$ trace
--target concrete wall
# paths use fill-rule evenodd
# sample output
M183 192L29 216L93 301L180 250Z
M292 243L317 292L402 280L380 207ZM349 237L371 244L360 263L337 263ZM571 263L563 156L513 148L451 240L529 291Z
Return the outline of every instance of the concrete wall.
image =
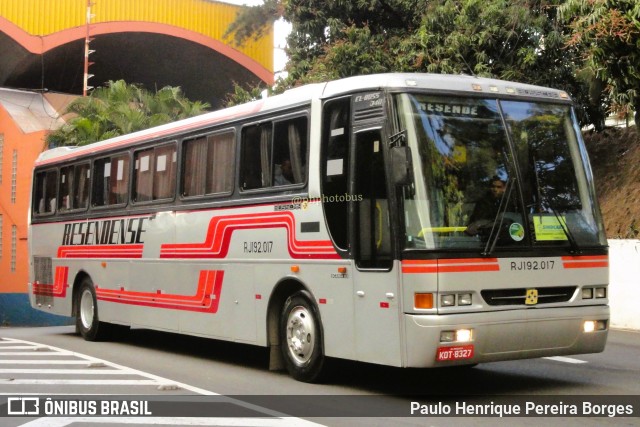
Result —
M640 330L640 308L637 300L640 290L640 240L609 240L610 250L610 276L609 297L611 309L611 327L618 328Z

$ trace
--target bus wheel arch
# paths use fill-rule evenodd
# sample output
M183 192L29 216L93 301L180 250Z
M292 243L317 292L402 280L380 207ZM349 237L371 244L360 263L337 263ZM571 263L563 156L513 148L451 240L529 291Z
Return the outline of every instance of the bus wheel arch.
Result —
M90 276L82 270L76 277L74 281L73 296L73 313L75 317L76 331L87 341L100 341L109 338L111 334L112 325L99 320L99 316L96 292L94 284Z
M324 358L324 330L316 301L313 295L305 285L297 280L288 278L283 280L276 285L270 297L267 315L267 338L270 351L269 370L278 370L287 369L292 376L299 380L309 382L316 381ZM319 360L318 372L307 372L302 375L292 372L291 361L286 360L286 350L283 346L284 339L283 320L283 311L292 298L296 298L296 301L305 300L308 311L313 314L315 325L317 342L315 351Z
M268 342L270 349L270 370L286 368L290 375L297 380L308 382L314 382L319 379L324 363L324 351L323 328L319 309L315 299L310 291L299 281L287 279L278 284L271 295L267 317L267 326Z

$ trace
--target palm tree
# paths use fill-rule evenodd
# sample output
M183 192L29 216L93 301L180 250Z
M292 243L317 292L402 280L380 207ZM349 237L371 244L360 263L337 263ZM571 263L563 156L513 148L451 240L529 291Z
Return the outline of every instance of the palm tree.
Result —
M49 147L62 146L79 146L140 130L196 115L202 114L211 105L198 101L191 101L184 97L180 88L168 86L152 93L134 84L128 84L122 80L108 82L106 86L95 89L90 96L76 99L65 109L65 113L74 115L64 126L48 135L47 140Z

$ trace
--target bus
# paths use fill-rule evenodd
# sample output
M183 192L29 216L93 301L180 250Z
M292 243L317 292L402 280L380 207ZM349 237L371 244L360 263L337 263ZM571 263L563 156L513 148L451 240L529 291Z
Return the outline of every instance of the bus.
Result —
M586 151L569 95L561 90L470 76L390 73L355 77L298 87L283 94L80 147L59 147L42 152L34 168L29 236L30 302L38 310L75 317L77 331L88 341L103 339L131 326L268 347L270 370L286 369L297 381L318 381L329 357L399 367L447 367L519 359L600 352L605 348L609 325L608 286L608 248Z

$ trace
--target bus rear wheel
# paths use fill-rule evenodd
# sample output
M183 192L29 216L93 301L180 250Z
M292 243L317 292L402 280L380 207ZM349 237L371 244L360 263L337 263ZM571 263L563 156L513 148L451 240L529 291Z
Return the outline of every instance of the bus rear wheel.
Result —
M310 294L305 291L299 291L290 296L285 302L280 319L280 327L281 347L287 370L294 379L305 382L314 382L319 380L324 364L324 358L322 340L322 329L318 309L312 302Z
M76 329L85 340L90 341L98 341L107 338L109 330L109 324L99 321L96 294L91 278L85 277L80 284L80 288L76 296Z

